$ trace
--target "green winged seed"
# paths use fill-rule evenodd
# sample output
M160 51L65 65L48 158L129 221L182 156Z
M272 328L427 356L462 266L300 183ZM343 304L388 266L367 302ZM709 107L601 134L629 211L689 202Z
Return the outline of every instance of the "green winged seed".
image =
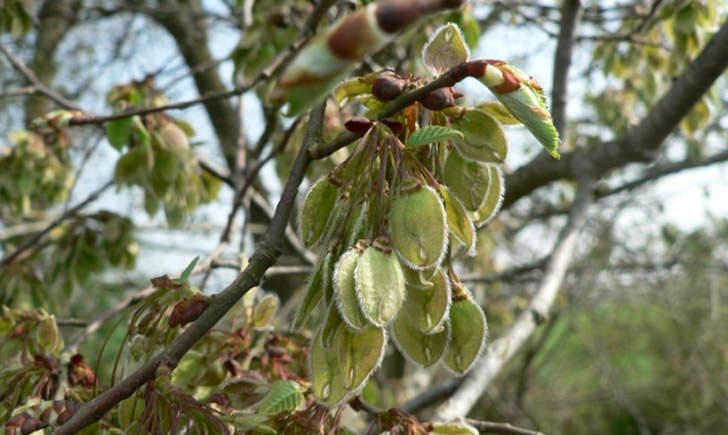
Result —
M426 334L419 329L411 320L409 316L404 313L400 313L392 324L391 328L393 341L402 354L414 363L424 367L428 367L437 363L443 356L449 340L449 329L446 325L440 332L433 334Z
M323 297L330 280L327 274L329 269L329 264L333 263L333 257L331 253L327 254L319 258L307 286L306 292L303 300L297 310L292 324L294 329L298 329L302 327L307 319L318 305Z
M373 247L368 247L358 259L355 271L356 291L360 307L365 317L374 325L380 327L390 323L399 311L406 296L405 280L402 268L396 255L392 252L385 253Z
M467 423L461 422L453 422L449 423L433 423L432 429L429 434L436 435L478 435L479 431L475 428Z
M446 159L444 170L444 183L448 186L450 190L462 203L466 208L472 211L478 210L484 201L487 193L489 182L489 173L488 166L483 163L473 161L469 161L463 158L456 152L451 152Z
M480 307L471 299L467 298L453 302L450 311L450 328L451 332L449 345L443 360L446 367L458 375L463 375L469 371L485 346L487 335L487 326L485 316Z
M321 238L324 232L335 205L338 194L337 186L331 183L328 177L324 176L317 181L308 192L301 210L299 221L303 243L308 247L314 246Z
M344 379L342 369L340 371L337 353L332 351L331 345L325 346L322 337L323 329L313 338L309 355L312 390L319 402L330 407L334 407L341 403L347 396L348 392L344 385Z
M361 254L357 248L351 248L341 256L335 267L333 276L334 296L340 314L345 323L354 329L359 330L367 326L369 323L362 313L359 304L357 297L355 279L355 271L358 260Z
M434 334L440 332L443 328L443 323L447 320L451 296L450 281L442 270L438 269L436 273L432 278L432 285L423 289L416 289L412 291L408 291L406 298L400 313L408 318L409 322L414 325L421 331L426 334Z
M343 327L344 323L337 308L332 304L328 309L327 317L322 327L320 337L324 346L328 347L332 346L334 339L339 328Z
M355 391L364 386L367 380L380 364L383 358L387 339L385 329L371 326L361 331L355 331L343 325L339 330L335 341L338 358L339 368L344 381L345 388L350 391Z
M414 192L403 194L394 200L391 207L389 227L392 245L405 264L414 270L420 270L440 264L445 253L447 245L447 226L445 210L439 195L431 187L427 186Z
M448 223L448 227L450 231L465 247L466 251L471 255L474 251L477 236L475 230L474 225L462 203L450 191L445 185L441 185L440 190L444 200Z
M470 160L481 162L490 162L501 163L505 161L508 151L508 146L504 132L500 124L492 116L481 110L475 109L465 109L461 117L457 119L452 123L451 127L463 133L465 139L456 139L453 141L456 148L463 158Z
M404 273L407 288L424 289L428 288L433 285L432 281L432 277L433 273L429 270L414 270L410 268L405 265L404 264L402 268ZM436 272L439 268L433 268Z
M489 165L490 181L487 194L485 200L479 209L471 214L472 219L476 225L481 226L489 222L497 213L501 207L504 195L504 188L505 184L502 172L497 165Z
M469 60L470 52L466 41L460 28L455 23L449 23L442 26L436 30L428 41L423 47L422 54L422 61L430 70L434 74L440 74L461 63Z

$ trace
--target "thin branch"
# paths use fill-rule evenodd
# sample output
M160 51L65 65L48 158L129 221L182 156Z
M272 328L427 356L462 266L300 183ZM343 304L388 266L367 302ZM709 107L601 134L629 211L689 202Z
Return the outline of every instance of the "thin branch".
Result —
M64 108L74 110L81 110L81 108L74 103L52 90L40 81L32 70L19 58L14 54L10 48L0 43L0 50L5 55L16 70L26 78L34 87L36 92L40 93Z
M509 423L505 423L485 421L470 419L466 419L467 423L482 432L486 432L502 434L529 435L545 435L544 433L515 426Z
M157 369L164 366L172 370L187 351L212 328L247 291L259 283L267 269L275 263L284 245L284 235L299 188L311 160L307 148L321 140L323 124L323 106L312 111L307 133L268 229L245 270L224 290L213 297L211 303L198 319L189 326L165 349L137 370L110 389L97 396L85 405L67 422L53 432L58 435L75 433L99 419L119 402L133 394L137 389L156 376Z
M387 106L376 118L380 120L394 115L424 97L432 91L445 87L449 87L454 85L468 76L468 63L465 62L455 66L434 80L414 90L404 93ZM312 149L310 153L313 159L320 159L330 155L360 138L362 136L349 132L340 135L331 141L317 148Z
M572 61L572 51L576 29L579 21L583 12L583 8L580 0L565 0L561 10L561 20L557 46L554 61L554 65L552 83L552 104L551 113L554 125L564 141L566 130L566 113L568 93L569 75L569 71Z
M67 210L58 217L52 221L44 228L29 239L13 252L0 260L0 267L3 267L13 261L19 256L35 246L46 235L52 230L61 224L67 219L75 215L86 206L97 199L104 192L114 184L114 180L110 180L102 186L93 192L85 199L76 205Z
M559 288L567 271L580 231L586 219L588 207L591 202L591 179L586 179L580 183L579 189L567 223L562 230L547 263L544 275L540 282L537 290L526 309L522 312L504 335L491 343L482 357L455 393L435 411L438 418L447 421L466 415L477 401L506 363L526 341L546 317L557 296Z
M0 92L0 98L20 96L31 94L37 92L37 88L33 86L20 87L22 88L11 89L4 91Z
M728 45L728 22L724 22L719 30L685 71L674 83L671 88L636 126L616 140L562 154L561 160L556 160L540 155L507 176L506 181L507 188L503 207L507 208L519 199L529 194L536 189L560 179L575 179L578 174L580 163L585 163L591 168L593 177L597 179L611 170L635 162L647 162L653 160L661 148L663 142L694 105L710 88L728 66L728 58L725 54L725 49Z
M538 270L542 270L546 266L549 257L545 257L535 261L521 265L512 267L502 271L486 275L478 274L468 274L461 277L461 281L471 283L487 283L507 281L515 279L522 276L527 273Z
M716 164L725 163L728 159L728 150L715 154L702 160L688 159L682 161L656 166L646 171L644 175L635 179L613 188L601 189L597 186L594 191L594 195L596 199L600 199L618 194L625 191L631 191L636 189L645 184L656 181L666 176L672 175L687 170L701 168ZM562 208L550 208L536 212L528 216L528 220L537 219L546 219L568 213L569 206Z
M415 414L435 403L450 397L459 388L462 383L463 378L450 378L434 386L429 387L420 394L414 397L402 405L400 408L408 413Z
M163 111L186 108L211 101L239 96L248 91L277 74L300 50L308 41L314 33L316 27L325 14L326 10L333 4L335 0L321 0L317 4L307 20L298 37L266 67L259 72L250 82L226 91L212 93L193 99L161 106L138 109L109 115L95 116L82 116L76 117L70 121L70 125L102 124L106 122L133 116L140 116Z

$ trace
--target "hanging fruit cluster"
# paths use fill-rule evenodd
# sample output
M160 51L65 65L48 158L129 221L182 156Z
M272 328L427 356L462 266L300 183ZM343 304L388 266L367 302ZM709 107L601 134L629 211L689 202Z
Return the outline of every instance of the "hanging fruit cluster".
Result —
M64 111L53 111L32 122L32 131L24 130L14 132L10 134L11 147L0 150L0 214L5 218L26 216L34 211L44 210L65 200L73 183L73 166L69 152L71 145L71 138L65 128L76 112Z
M349 130L362 136L346 160L313 184L304 201L299 219L302 241L309 247L319 249L321 253L293 326L301 327L319 303L327 312L312 341L310 357L313 392L321 402L332 407L358 393L381 361L389 336L406 358L426 368L439 362L459 376L470 370L485 346L487 327L485 315L458 277L453 265L457 255L474 252L476 241L475 227L484 225L498 212L505 184L499 165L507 159L508 146L499 119L505 117L523 122L555 157L559 139L551 124L542 90L535 80L502 61L468 61L469 53L458 26L449 23L438 30L423 49L423 60L434 76L460 64L464 76L476 76L496 94L500 102L477 108L456 106L455 101L463 95L453 88L440 88L426 95L391 119L373 121L386 102L422 84L419 77L382 71L342 83L334 92L340 104L356 101L367 109L366 117L356 117L345 124Z
M195 134L194 129L183 120L174 118L164 113L154 113L148 115L123 118L110 122L107 129L107 134L110 144L120 151L126 147L125 152L118 161L115 170L115 178L120 184L137 185L144 189L144 208L150 216L154 216L162 205L169 225L174 227L182 224L186 215L194 210L201 204L207 203L215 199L221 186L221 182L201 169L195 153L188 139ZM144 81L116 87L110 92L109 101L119 111L143 107L155 107L168 103L166 97L155 89L151 78Z

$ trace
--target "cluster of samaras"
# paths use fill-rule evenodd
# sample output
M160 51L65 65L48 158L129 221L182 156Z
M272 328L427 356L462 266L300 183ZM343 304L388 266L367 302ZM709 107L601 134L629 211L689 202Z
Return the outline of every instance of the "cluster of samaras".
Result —
M303 243L320 251L320 256L293 325L300 328L319 304L326 309L312 342L310 355L312 388L320 402L333 407L360 391L382 360L389 337L408 359L426 368L440 362L449 370L461 376L471 368L485 346L487 327L484 313L458 277L453 267L456 255L475 252L477 226L485 225L499 210L505 184L499 165L505 161L508 147L501 123L524 124L553 156L558 157L559 136L552 124L542 88L534 79L506 62L494 60L469 61L469 51L458 26L449 23L436 31L423 50L423 62L434 77L449 71L455 83L468 76L477 78L495 94L499 101L476 107L460 107L454 101L463 95L449 86L429 92L391 118L375 122L387 102L420 85L420 79L412 75L383 71L344 82L334 92L339 103L357 102L367 110L366 117L356 117L345 124L349 130L362 135L346 159L312 186L301 208L299 222ZM289 91L289 109L296 113L322 99L334 86L340 70L320 72L334 63L318 63L337 34L337 28L347 24L345 17L297 57L278 83L278 94ZM299 76L311 79L320 76L319 82L298 80Z

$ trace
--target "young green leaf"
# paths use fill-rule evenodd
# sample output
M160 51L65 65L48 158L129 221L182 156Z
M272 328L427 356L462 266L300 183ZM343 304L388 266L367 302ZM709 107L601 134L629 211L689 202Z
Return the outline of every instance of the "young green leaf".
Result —
M269 415L274 415L285 411L292 412L298 409L304 403L304 397L297 382L286 380L281 380L276 382L272 385L271 389L258 406L258 412Z
M435 125L431 125L429 126L421 127L415 131L408 137L406 145L408 147L415 147L457 138L462 139L463 135L460 131L447 127Z
M200 257L196 255L193 259L188 265L182 273L179 279L179 281L183 283L187 283L189 282L189 278L191 274L198 262Z

